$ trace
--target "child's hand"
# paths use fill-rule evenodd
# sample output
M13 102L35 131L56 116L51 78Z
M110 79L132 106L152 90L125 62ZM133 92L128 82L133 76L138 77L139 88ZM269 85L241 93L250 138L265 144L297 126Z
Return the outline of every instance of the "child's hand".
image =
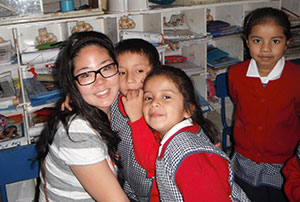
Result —
M221 149L222 149L221 144L221 142L217 142L219 143L214 144L215 146Z
M72 107L69 105L71 102L69 95L66 95L65 101L63 102L61 106L61 110L64 111L65 109L65 108L69 110L70 111L72 111Z
M143 99L143 91L142 89L138 89L138 90L128 92L126 97L122 97L122 101L125 109L125 111L129 118L131 122L133 122L139 120L143 115L142 111Z

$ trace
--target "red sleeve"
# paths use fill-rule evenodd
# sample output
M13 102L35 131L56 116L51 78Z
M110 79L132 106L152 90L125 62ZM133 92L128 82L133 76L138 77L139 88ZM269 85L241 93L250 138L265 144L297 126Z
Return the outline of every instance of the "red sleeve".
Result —
M158 154L159 144L156 140L152 131L145 122L144 117L142 117L142 118L134 122L133 123L129 121L129 125L131 126L132 132L133 147L135 156L137 161L148 173L147 172L148 177L152 177L155 176L155 167L156 159Z
M176 173L175 179L178 187L184 198L184 201L193 202L208 202L206 201L223 202L230 201L229 196L231 192L231 189L228 181L229 177L228 162L224 159L215 154L207 153L197 153L189 156L182 162Z
M284 167L283 170L282 170L285 177L286 181L284 185L284 189L287 196L290 201L293 202L300 201L300 168L298 160L296 156L295 156L289 160Z

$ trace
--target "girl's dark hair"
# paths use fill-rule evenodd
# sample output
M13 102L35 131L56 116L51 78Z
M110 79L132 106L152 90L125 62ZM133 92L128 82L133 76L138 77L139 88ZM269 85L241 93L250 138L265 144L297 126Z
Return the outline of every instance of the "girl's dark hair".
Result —
M158 76L164 76L169 79L172 80L184 98L184 108L192 114L192 120L200 125L203 130L208 137L211 141L211 142L215 144L219 142L218 137L218 132L216 128L212 122L204 117L201 108L199 104L196 100L195 91L192 80L187 75L184 71L178 68L172 66L166 65L161 65L161 66L157 68L148 75L145 80L144 85L145 85L147 81L153 77Z
M291 25L287 15L286 13L278 9L269 7L262 7L264 8L259 8L252 11L245 17L243 29L243 34L245 39L248 39L249 36L253 27L253 26L266 23L266 22L273 21L277 24L282 28L287 39L288 41L292 36L291 29Z
M150 43L142 39L134 38L130 39L126 39L119 42L116 46L116 52L117 56L121 54L129 52L132 53L136 53L144 56L148 59L149 63L152 67L152 70L158 66L159 64L160 66L160 59L159 54L156 48Z
M56 78L57 85L62 91L62 98L57 103L54 111L51 115L47 124L41 134L36 146L38 156L37 154L36 160L42 162L48 153L49 147L52 143L60 121L66 130L68 135L69 123L77 116L89 122L93 129L97 131L108 147L108 152L112 160L117 163L116 157L117 145L120 140L118 136L111 129L110 122L106 113L96 107L85 102L78 89L73 75L74 67L74 60L82 49L88 46L94 45L105 49L116 64L115 52L114 47L110 39L105 35L98 32L91 31L87 32L79 32L72 35L69 40L64 43L56 60L55 65L57 69ZM65 99L66 95L68 95L71 101L72 111L65 110L63 111L60 110L61 105Z

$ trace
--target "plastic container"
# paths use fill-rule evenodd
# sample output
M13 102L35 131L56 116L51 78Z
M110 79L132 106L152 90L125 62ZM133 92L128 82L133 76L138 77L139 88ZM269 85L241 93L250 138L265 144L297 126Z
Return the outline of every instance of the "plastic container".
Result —
M60 3L61 7L61 11L63 12L72 11L74 10L74 4L73 0L68 0L64 1L61 1Z

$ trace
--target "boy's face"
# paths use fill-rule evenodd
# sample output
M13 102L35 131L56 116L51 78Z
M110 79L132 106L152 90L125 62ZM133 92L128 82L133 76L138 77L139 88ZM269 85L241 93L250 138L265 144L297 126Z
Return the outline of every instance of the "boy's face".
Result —
M127 95L128 92L142 88L143 88L144 81L146 77L149 73L151 71L152 67L149 62L148 58L141 54L128 52L124 52L126 53L122 53L117 56L117 60L119 65L120 83L120 90L122 94Z

